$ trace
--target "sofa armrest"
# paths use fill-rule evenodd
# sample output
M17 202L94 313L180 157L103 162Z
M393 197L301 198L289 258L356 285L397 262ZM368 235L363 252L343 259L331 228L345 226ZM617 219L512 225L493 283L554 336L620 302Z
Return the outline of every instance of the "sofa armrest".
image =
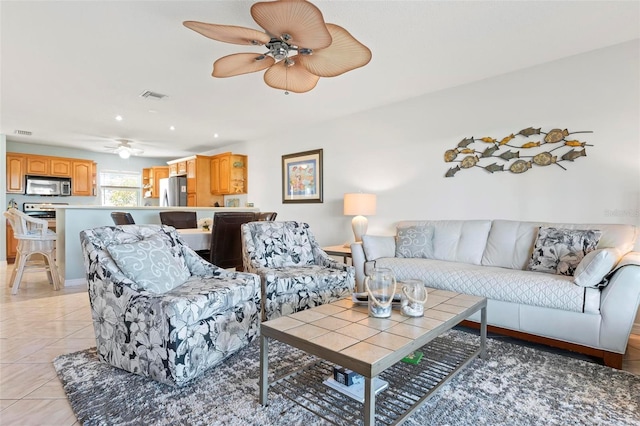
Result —
M624 353L640 302L640 252L631 252L624 256L610 275L608 284L602 291L600 309L602 320L602 324L600 332L600 342L601 346L618 353Z
M364 250L362 244L358 243L352 243L350 247L351 247L352 262L355 269L355 274L356 292L364 292L364 280L365 276L364 269L364 265L366 261Z

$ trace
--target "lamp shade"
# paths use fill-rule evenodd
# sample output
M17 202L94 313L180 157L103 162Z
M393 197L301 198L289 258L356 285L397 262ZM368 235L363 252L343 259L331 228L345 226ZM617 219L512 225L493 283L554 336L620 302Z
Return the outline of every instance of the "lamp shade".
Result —
M365 216L376 215L376 194L354 193L346 193L344 196L344 215L353 216L361 215Z

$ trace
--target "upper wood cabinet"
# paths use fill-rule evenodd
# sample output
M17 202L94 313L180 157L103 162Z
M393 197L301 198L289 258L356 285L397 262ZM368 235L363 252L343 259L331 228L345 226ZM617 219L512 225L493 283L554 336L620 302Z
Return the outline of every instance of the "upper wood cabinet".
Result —
M40 156L30 156L26 158L26 175L36 175L45 176L49 175L50 165L50 160L48 157Z
M29 175L49 176L64 177L72 177L72 163L70 159L42 156L30 156L32 155L26 157L26 174Z
M93 195L93 162L89 160L73 160L72 165L72 195L77 196L89 196Z
M72 177L72 161L65 159L60 159L52 158L50 161L50 176L68 177Z
M147 168L143 169L142 178L143 176L143 194L144 198L159 198L160 192L159 183L160 179L168 178L170 174L170 168L167 166L153 166L155 167Z
M227 153L219 154L212 157L211 162L211 192L218 195L241 194L247 193L247 155Z
M24 155L20 154L7 153L6 157L7 179L7 186L6 193L13 193L24 194L25 190L26 159Z
M96 177L97 167L96 163L91 160L37 155L16 153L6 153L7 177L7 193L25 193L25 175L47 176L58 177L67 177L72 179L72 195L88 196L92 196L96 194Z
M223 197L212 195L211 188L210 177L211 157L199 155L179 159L168 162L170 176L179 175L186 175L187 181L187 205L191 207L208 207L213 206L216 202L223 203Z

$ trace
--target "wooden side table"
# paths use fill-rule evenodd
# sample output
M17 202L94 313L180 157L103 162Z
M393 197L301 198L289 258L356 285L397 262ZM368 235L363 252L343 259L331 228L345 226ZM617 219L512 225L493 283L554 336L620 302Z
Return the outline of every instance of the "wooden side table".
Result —
M339 256L343 258L343 263L347 264L347 258L351 258L352 256L350 247L345 247L342 245L337 245L333 246L321 247L328 255Z

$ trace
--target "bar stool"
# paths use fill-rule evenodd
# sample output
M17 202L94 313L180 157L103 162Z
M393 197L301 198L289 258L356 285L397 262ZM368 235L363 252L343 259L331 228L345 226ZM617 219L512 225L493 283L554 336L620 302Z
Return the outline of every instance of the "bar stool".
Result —
M22 279L23 273L29 270L46 270L49 282L53 286L55 291L60 289L60 278L55 261L56 233L48 229L48 222L45 220L34 218L14 208L4 212L4 214L13 229L15 239L18 241L16 264L9 282L12 286L12 294L16 295ZM40 254L45 257L43 262L31 261L28 259L34 254Z

